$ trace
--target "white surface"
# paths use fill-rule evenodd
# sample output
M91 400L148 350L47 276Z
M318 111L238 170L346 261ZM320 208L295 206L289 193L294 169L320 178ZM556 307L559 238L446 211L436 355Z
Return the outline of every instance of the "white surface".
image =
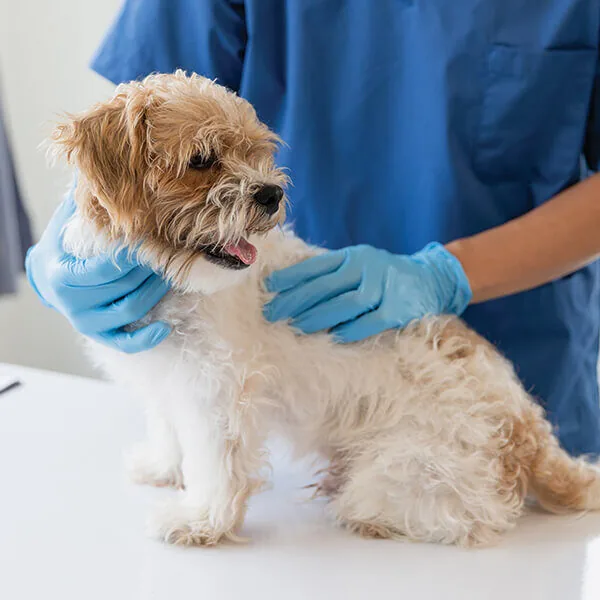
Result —
M89 61L122 4L122 0L0 0L0 81L8 128L15 153L17 171L28 210L32 218L35 234L40 234L65 191L69 176L63 163L52 169L48 168L45 153L39 146L48 136L59 115L67 111L77 112L110 95L114 86L88 69ZM23 279L18 296L0 297L0 361L20 363L49 369L89 375L93 372L77 344L77 337L71 325L56 312L43 307Z
M529 515L497 548L471 551L448 547L360 539L333 527L324 519L322 503L301 503L306 494L298 488L310 481L309 474L276 460L275 487L252 500L244 532L253 538L249 545L189 549L170 547L146 539L143 526L147 508L159 495L170 492L134 487L123 478L121 452L142 435L141 411L116 388L101 382L13 367L23 385L0 396L0 471L3 480L0 498L0 598L8 600L116 600L151 599L338 600L399 598L405 600L600 600L600 515L558 517L541 514Z

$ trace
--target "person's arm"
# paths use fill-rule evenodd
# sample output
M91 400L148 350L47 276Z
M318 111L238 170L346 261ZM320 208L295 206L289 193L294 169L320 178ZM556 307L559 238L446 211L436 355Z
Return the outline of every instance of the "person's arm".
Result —
M449 243L445 246L461 263L469 281L473 296L472 303L477 303L531 289L571 273L596 259L600 254L600 175L594 175L560 194L536 209L499 227L485 231L477 235Z
M287 319L304 333L329 330L345 342L357 341L391 328L401 327L426 315L446 313L460 315L470 303L482 302L540 286L577 270L600 256L600 175L594 175L569 189L527 214L503 225L468 238L453 241L445 246L431 244L413 256L400 256L370 247L356 246L323 255L275 273L267 280L267 286L276 296L264 306L265 317L272 321ZM596 72L582 153L589 171L600 174L600 66Z
M454 241L446 246L461 262L467 274L473 294L472 302L476 303L530 289L572 273L600 256L600 175L593 175L523 216L498 227L468 238ZM582 151L583 158L589 171L596 173L600 172L600 65L599 61L589 105L588 121Z
M243 68L243 60L247 38L243 0L125 0L117 17L91 62L91 69L115 84L142 78L154 72L169 73L181 69L208 77L235 91L239 89Z
M288 319L305 334L329 329L345 342L357 341L391 328L403 327L413 320L432 314L461 314L469 303L481 302L533 288L575 271L600 256L600 175L595 175L562 193L526 215L472 237L454 241L446 245L432 244L412 256L396 255L368 246L356 246L328 253L275 273L267 281L268 288L278 295L265 306L265 317L271 321Z

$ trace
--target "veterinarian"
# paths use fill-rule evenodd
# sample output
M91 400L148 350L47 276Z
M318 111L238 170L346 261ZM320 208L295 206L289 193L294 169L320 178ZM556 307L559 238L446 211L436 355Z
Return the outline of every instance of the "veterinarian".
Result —
M599 0L555 0L551 3L526 0L320 0L128 0L93 61L93 69L115 83L181 68L217 79L253 103L260 117L289 144L279 153L279 162L289 168L293 181L290 219L301 237L336 250L273 275L268 284L278 295L264 310L270 320L289 318L306 334L332 328L342 343L358 340L432 313L456 313L501 349L515 364L524 383L544 404L568 452L600 454L600 407L596 372L600 331L600 188L600 155ZM102 258L79 262L62 251L60 232L74 205L70 200L62 205L26 262L30 281L44 301L64 314L80 331L128 353L152 348L170 333L165 323L154 323L132 334L122 328L145 315L168 289L157 275L123 258L117 266Z

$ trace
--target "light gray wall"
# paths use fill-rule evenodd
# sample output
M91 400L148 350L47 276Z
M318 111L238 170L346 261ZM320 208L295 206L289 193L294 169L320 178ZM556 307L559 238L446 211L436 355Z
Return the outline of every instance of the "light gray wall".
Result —
M34 235L38 236L65 191L69 176L68 171L62 166L49 169L46 165L45 153L37 147L48 135L59 114L66 111L76 112L109 95L113 86L88 69L90 59L120 7L121 0L0 0L0 68L6 117L24 198L32 220ZM42 307L23 279L18 295L11 297L0 297L0 362L11 362L49 369L87 375L93 373L83 356L75 334L68 323L52 310Z

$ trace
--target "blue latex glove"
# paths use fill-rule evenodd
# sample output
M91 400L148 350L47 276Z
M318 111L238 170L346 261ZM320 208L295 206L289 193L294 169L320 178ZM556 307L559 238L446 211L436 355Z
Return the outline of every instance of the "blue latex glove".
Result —
M149 349L160 343L170 332L170 327L164 322L155 322L133 332L127 332L123 328L145 316L169 290L167 284L151 270L127 259L126 252L119 253L114 261L105 256L80 260L65 252L62 246L62 228L76 209L72 195L62 203L54 214L39 242L28 251L25 265L30 284L44 303L62 313L78 331L103 344L127 353L134 353Z
M440 244L434 242L412 256L394 254L365 245L351 247L323 254L272 274L266 280L266 289L277 294L264 308L265 317L271 322L290 318L291 324L306 334L329 329L341 342L352 342L364 339L388 329L405 327L411 321L430 315L446 313L459 315L465 310L472 296L468 280L458 260Z

